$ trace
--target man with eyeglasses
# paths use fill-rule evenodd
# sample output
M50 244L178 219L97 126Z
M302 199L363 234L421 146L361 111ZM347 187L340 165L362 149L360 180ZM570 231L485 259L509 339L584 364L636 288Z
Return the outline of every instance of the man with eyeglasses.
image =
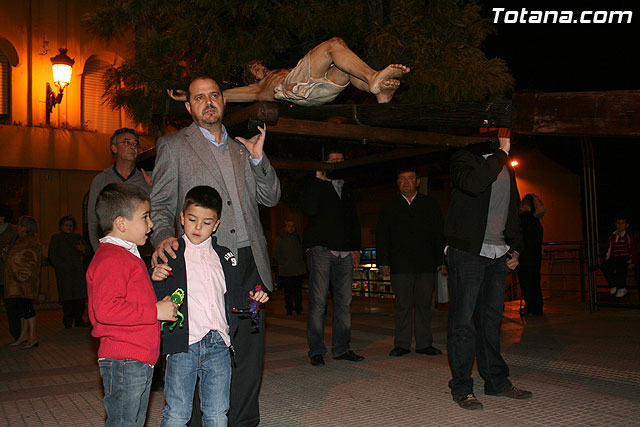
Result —
M128 128L120 128L114 132L110 139L110 150L114 160L113 164L95 177L90 188L87 211L89 238L94 252L98 250L99 240L103 235L99 226L95 208L98 195L105 186L111 183L124 183L131 184L142 189L150 196L152 184L152 177L142 169L137 169L135 163L140 149L139 138L134 129ZM163 389L163 367L164 359L160 355L155 365L151 391L159 391ZM139 253L148 268L151 264L151 256L154 250L151 243L148 239L146 244L139 248Z
M106 169L95 177L90 188L87 213L90 242L94 251L96 251L99 245L99 238L103 236L98 225L98 221L95 210L95 205L99 192L108 184L122 182L134 185L142 189L150 195L152 182L151 175L140 169L136 169L135 163L139 150L139 138L134 129L126 128L122 128L115 131L111 137L110 142L110 148L112 156L115 160L112 166ZM149 248L146 252L141 248L141 255L145 252L149 257L154 250L149 243L144 246Z

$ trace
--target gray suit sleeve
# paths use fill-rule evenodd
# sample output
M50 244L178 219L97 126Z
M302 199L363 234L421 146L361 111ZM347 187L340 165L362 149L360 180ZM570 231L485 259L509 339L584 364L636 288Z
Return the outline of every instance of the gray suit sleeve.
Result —
M99 244L99 230L100 230L96 213L95 206L98 195L103 186L102 174L98 174L93 180L90 188L87 209L87 216L89 237L91 245L94 251L97 251Z
M175 237L174 224L178 204L179 188L177 156L170 143L170 137L161 137L157 142L157 154L155 164L153 171L153 184L150 198L151 200L151 219L154 224L151 239L153 245L157 246L159 242L168 237Z
M268 207L273 207L279 202L281 194L280 183L275 170L267 158L266 154L264 154L262 159L258 165L254 165L250 162L251 167L257 186L257 202Z

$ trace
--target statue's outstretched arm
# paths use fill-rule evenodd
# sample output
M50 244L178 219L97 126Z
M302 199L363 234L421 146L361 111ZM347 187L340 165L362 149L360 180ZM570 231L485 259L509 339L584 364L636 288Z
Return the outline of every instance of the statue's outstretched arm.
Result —
M241 102L264 101L274 101L273 93L273 89L269 90L263 87L259 84L253 84L246 86L237 87L225 90L223 92L224 97L227 102Z

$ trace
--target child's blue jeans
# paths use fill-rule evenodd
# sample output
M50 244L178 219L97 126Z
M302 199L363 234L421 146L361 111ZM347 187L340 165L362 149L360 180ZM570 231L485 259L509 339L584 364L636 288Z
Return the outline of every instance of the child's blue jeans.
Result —
M217 331L210 331L202 340L189 346L188 351L168 355L166 365L164 390L166 405L163 410L162 427L184 426L191 417L194 392L197 379L200 379L199 392L202 414L202 427L220 427L228 425L227 414L229 407L229 399L231 376L231 358L229 349Z
M153 373L153 367L148 364L131 359L99 359L99 366L104 388L104 395L103 403L107 414L106 427L117 426L136 426L143 427L145 422Z

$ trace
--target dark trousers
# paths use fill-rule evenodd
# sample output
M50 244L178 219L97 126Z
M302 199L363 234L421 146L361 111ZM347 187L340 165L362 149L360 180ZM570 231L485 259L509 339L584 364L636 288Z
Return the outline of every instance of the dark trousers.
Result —
M5 298L4 301L8 319L9 330L15 341L19 338L21 330L21 320L22 308L23 304L20 298Z
M262 370L264 351L264 343L265 311L260 310L260 324L258 334L251 326L251 320L249 316L239 318L238 330L233 337L235 356L232 361L232 374L230 396L230 406L228 416L228 427L242 427L257 426L260 421L258 394L262 377ZM247 291L253 290L258 283L263 283L260 279L250 246L238 249L237 257L242 279L241 287ZM201 409L198 395L194 400L192 418L189 427L200 427L202 423ZM197 387L194 393L198 394Z
M62 321L65 327L70 327L75 320L77 326L80 324L84 324L83 315L85 307L85 299L75 299L73 300L66 300L60 302L62 306L63 312L63 317Z
M152 378L152 385L162 386L163 384L165 371L164 367L165 363L166 355L163 355L160 353L156 362L154 365L154 370ZM161 349L162 347L162 340L161 342Z
M541 279L540 272L541 265L519 265L516 270L520 284L520 286L525 303L524 311L533 314L543 314L543 301L540 283Z
M7 312L9 323L9 328L12 335L16 339L20 336L21 328L21 319L28 319L36 316L32 300L25 298L5 298L5 305Z
M251 320L249 316L240 318L237 332L234 339L235 361L232 365L232 374L230 398L229 426L257 426L260 420L258 395L261 382L264 350L265 318L265 311L261 310L259 331L257 334L251 327ZM238 265L241 270L242 286L246 291L253 290L256 285L261 282L250 246L238 249Z
M423 273L419 274L391 274L392 287L395 295L395 332L394 345L407 349L411 349L412 337L415 331L416 350L432 346L432 336L431 327L432 311L431 306L435 280L435 273Z
M506 256L491 259L449 247L448 253L449 285L450 302L448 324L448 350L452 378L449 382L453 399L473 393L472 367L477 354L479 373L485 382L484 387L486 394L498 394L512 385L508 378L509 369L500 353L500 342L499 327L502 319L507 271Z
M627 273L629 262L629 257L611 257L601 265L601 270L609 284L610 287L615 287L619 289L626 288Z
M278 279L279 283L284 289L285 306L287 314L291 314L293 310L301 314L302 310L302 285L303 275L298 275L296 276L279 276Z

